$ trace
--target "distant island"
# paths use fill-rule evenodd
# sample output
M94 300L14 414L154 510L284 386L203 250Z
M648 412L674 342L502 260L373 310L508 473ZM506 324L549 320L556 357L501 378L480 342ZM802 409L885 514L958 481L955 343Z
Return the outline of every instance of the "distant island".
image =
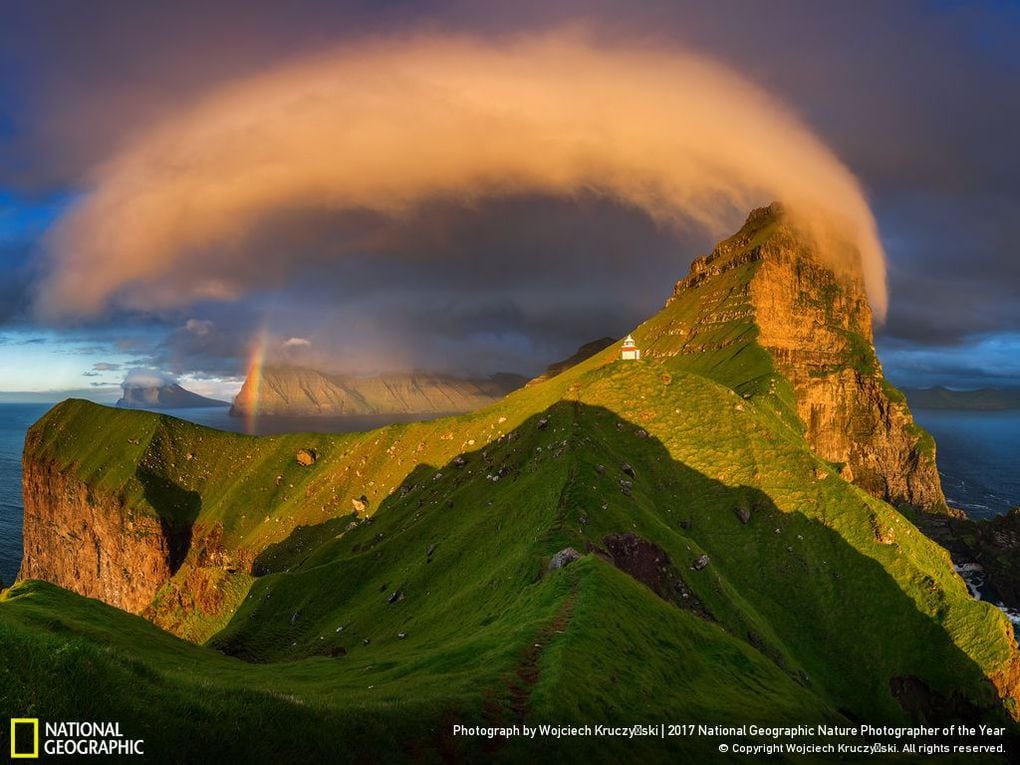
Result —
M973 410L996 411L1020 409L1020 389L1003 389L987 388L975 390L954 390L943 387L934 387L925 389L902 388L911 407L918 409L953 410Z
M371 377L337 374L306 368L282 365L271 365L263 368L255 378L250 374L230 409L231 416L245 416L254 409L264 416L311 417L342 417L391 414L409 415L450 414L476 410L499 399L524 385L526 378L511 374L500 374L480 379L468 379L433 373L392 373Z
M202 408L227 407L229 403L205 397L187 390L176 383L167 383L162 385L124 385L122 397L117 401L116 406L120 408L143 409L157 408L162 409Z

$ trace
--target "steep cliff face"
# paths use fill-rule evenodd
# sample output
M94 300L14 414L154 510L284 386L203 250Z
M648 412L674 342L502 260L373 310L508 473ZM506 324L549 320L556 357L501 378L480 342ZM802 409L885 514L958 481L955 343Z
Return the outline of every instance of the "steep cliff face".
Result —
M209 459L201 456L202 437L188 423L146 413L102 408L71 400L53 409L27 433L23 462L24 551L19 580L41 579L147 618L182 636L201 641L219 626L224 615L245 594L252 558L246 546L234 540L224 541L224 526L216 519L199 519L204 499L197 489L212 475Z
M779 204L753 211L741 231L692 264L690 274L677 285L667 306L694 303L700 307L688 320L671 323L671 334L681 342L652 342L651 353L705 353L752 342L768 353L778 374L792 386L796 412L804 427L807 439L818 456L840 465L842 475L878 498L938 512L947 510L936 467L934 440L914 423L904 397L886 381L872 343L872 318L861 275L848 255L820 253L821 246L840 247L835 243L820 245L795 227Z
M523 384L525 380L514 375L500 375L487 379L465 379L426 373L390 374L368 378L330 374L310 369L285 366L270 366L262 370L260 383L247 379L230 412L241 417L254 408L262 415L279 416L330 416L335 417L392 414L444 414L471 411L493 402Z
M44 579L86 596L98 599L132 613L141 613L149 606L155 594L172 576L174 543L158 517L134 512L115 496L96 491L69 471L63 471L51 462L26 456L23 467L24 525L24 555L19 579Z

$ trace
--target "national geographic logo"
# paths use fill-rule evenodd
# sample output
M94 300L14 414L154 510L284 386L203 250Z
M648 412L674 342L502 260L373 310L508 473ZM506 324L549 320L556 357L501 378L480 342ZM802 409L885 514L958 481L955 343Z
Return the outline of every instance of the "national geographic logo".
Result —
M144 740L127 738L121 731L119 722L45 722L40 731L40 721L36 718L10 718L10 755L13 760L24 759L38 759L42 753L48 757L71 756L144 756Z
M10 724L10 755L12 759L37 759L39 755L39 720L34 718L12 718Z

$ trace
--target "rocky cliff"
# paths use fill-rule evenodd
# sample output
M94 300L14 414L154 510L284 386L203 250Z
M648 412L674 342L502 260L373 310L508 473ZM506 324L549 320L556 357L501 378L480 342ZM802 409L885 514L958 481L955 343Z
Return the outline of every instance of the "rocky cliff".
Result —
M165 416L100 407L72 400L57 406L32 427L27 433L23 461L24 553L18 580L41 579L147 618L180 635L201 641L242 593L253 558L246 546L235 541L225 544L223 524L216 518L199 519L204 500L197 489L212 476L211 458L202 453L203 437L188 423ZM230 473L226 464L215 472Z
M522 385L526 380L515 375L499 375L484 379L467 379L428 373L397 373L371 377L332 374L305 368L285 366L267 366L262 372L259 384L250 379L246 380L231 409L231 415L243 416L255 408L260 415L279 416L321 416L336 417L391 414L445 414L472 411L495 401Z
M118 497L96 491L69 471L60 470L54 463L27 456L23 468L24 526L24 554L19 579L43 579L133 613L141 613L149 606L157 592L173 575L175 544L167 528L159 519L147 514L134 512Z
M766 351L776 374L744 384L768 382L766 388L774 393L781 386L792 385L793 405L809 442L819 456L840 466L841 474L878 498L939 512L947 510L936 467L934 440L913 421L904 396L886 381L872 343L872 317L859 270L853 267L854 258L832 256L797 227L782 207L776 204L753 211L739 232L717 245L710 254L694 261L688 276L677 283L666 309L667 322L658 321L640 338L652 355L743 353L753 357L749 344ZM729 364L726 373L733 375L734 365Z

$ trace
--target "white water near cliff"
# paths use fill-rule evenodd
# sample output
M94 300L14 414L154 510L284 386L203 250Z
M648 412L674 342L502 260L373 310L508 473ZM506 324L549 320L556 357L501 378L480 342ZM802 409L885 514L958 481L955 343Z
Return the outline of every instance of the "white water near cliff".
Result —
M976 563L965 563L954 565L954 569L965 581L972 596L977 600L984 600L994 605L1004 612L1014 625L1020 625L1020 611L1006 606L990 588L987 583L987 576L983 567Z

